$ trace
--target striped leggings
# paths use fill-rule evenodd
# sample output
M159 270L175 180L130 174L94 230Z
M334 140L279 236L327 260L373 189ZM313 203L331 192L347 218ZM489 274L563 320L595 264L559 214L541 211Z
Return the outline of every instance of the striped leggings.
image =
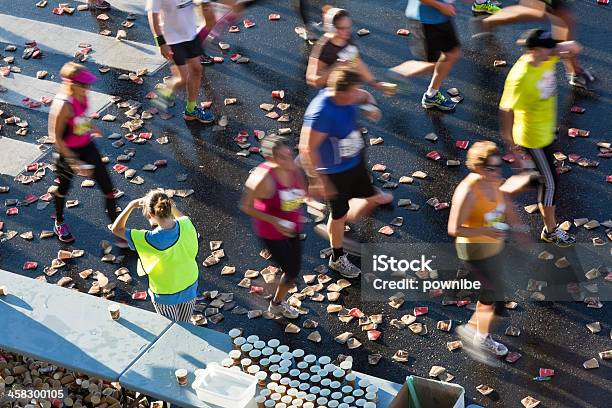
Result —
M155 303L152 299L152 303L156 312L161 315L173 321L178 322L189 322L193 312L196 300L195 298L190 301L182 303L171 305L161 304Z
M544 182L539 185L538 192L538 202L543 205L550 207L555 205L557 200L557 193L558 175L554 163L554 148L552 144L542 148L528 148L526 149L531 156L538 171L544 178Z

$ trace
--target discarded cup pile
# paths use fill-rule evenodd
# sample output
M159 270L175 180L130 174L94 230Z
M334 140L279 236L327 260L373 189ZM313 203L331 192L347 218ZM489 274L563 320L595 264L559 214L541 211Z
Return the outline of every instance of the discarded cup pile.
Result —
M59 367L50 363L7 352L0 349L0 408L19 408L23 407L34 408L59 408L63 407L82 408L88 406L95 406L101 408L121 408L125 407L142 408L163 408L163 402L159 401L153 402L152 398L140 393L131 391L124 388L117 382L109 382ZM42 398L30 399L26 398L14 399L6 403L3 399L10 391L23 390L53 390L60 398Z
M228 332L233 344L233 349L221 363L225 367L239 369L257 378L260 389L255 399L258 408L287 408L294 407L313 408L317 407L346 408L352 407L375 408L378 398L378 387L366 379L359 379L352 369L352 357L339 356L335 363L329 356L317 356L313 354L307 354L301 349L291 349L275 338L265 342L256 335L244 336L242 330L234 328Z

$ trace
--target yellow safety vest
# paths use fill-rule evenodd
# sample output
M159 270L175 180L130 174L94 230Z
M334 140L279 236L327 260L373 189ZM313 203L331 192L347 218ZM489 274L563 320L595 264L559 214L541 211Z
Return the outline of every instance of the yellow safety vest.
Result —
M177 241L171 246L164 250L159 250L148 243L146 239L146 230L130 230L132 240L139 257L138 270L139 275L148 275L149 281L149 288L156 294L175 294L193 285L198 280L199 270L196 258L198 251L198 242L197 233L194 226L188 217L183 217L177 220L179 227L179 233Z

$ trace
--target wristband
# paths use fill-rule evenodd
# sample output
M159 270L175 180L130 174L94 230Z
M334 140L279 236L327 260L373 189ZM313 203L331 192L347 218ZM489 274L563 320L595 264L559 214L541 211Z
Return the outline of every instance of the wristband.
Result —
M166 43L165 39L163 35L158 35L160 36L154 36L154 40L156 45L159 47L166 44Z

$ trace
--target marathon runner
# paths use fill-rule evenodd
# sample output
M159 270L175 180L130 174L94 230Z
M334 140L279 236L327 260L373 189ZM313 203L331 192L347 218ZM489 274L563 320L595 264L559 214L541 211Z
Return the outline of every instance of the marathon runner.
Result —
M174 104L174 95L179 89L186 88L187 100L183 114L184 119L188 121L196 120L205 123L211 123L215 120L212 112L203 109L197 105L197 98L200 88L202 72L201 59L203 52L201 41L198 35L194 1L190 0L147 0L148 17L151 31L162 56L172 62L171 68L172 76L166 83L166 87L158 89L156 102L163 111ZM207 22L215 19L209 0L203 0L201 7Z
M554 149L557 103L557 91L555 69L559 57L570 58L575 57L581 50L581 46L573 41L558 43L552 37L551 33L542 29L533 29L525 32L518 41L524 48L524 52L509 72L500 104L501 133L509 151L517 146L527 150L544 181L539 184L538 204L544 221L541 237L543 241L553 243L563 248L575 243L575 237L558 227L555 213L555 209L558 193L557 189L558 177L554 163ZM515 158L520 165L522 164L520 155L515 154Z
M246 181L243 197L241 201L241 210L252 217L253 228L271 254L273 259L280 267L283 273L275 294L271 300L268 310L276 316L295 320L300 314L284 300L288 292L295 284L300 272L302 255L302 246L299 236L303 224L301 207L305 197L305 181L293 158L292 151L285 138L275 135L268 135L261 141L262 153L266 161L255 168Z
M506 25L532 21L541 21L548 18L556 29L552 31L554 36L558 31L558 40L563 41L576 40L574 16L567 1L563 0L537 0L542 3L541 8L535 7L528 3L506 7L501 11L482 20L478 19L474 20L476 36L483 33L488 33L496 27ZM591 72L582 68L576 56L571 56L563 60L567 75L568 83L572 86L580 88L587 89L587 83L595 80Z
M470 274L468 279L480 282L481 288L475 312L467 325L460 327L458 331L462 336L464 344L476 346L474 356L486 358L479 353L482 350L500 358L508 353L507 347L491 338L491 328L496 316L504 307L504 290L501 281L502 268L505 263L503 254L509 226L508 221L515 225L518 218L514 213L512 205L500 190L503 180L501 176L502 159L495 143L488 141L478 141L467 152L466 165L470 172L455 189L448 224L448 232L450 236L456 237L455 242L458 258L463 261Z
M460 44L451 18L457 14L454 5L440 0L408 0L405 14L411 21L411 31L419 48L413 52L415 56L425 61L435 64L430 84L422 98L421 105L427 109L435 107L443 111L453 110L456 104L449 99L439 90L442 83L461 56Z
M362 80L360 73L348 66L335 68L328 78L328 88L319 91L306 110L300 140L300 156L302 165L309 179L309 191L311 196L328 199L331 211L327 227L333 253L329 262L329 267L347 278L357 278L360 274L360 269L349 261L343 249L345 226L346 221L355 221L378 205L391 203L393 196L374 189L368 173L363 155L364 143L357 123L359 106L366 107L368 116L373 119L379 119L381 114L372 95L360 87ZM349 200L355 198L365 199L365 204L362 208L349 206Z
M315 45L310 55L306 73L306 80L308 84L314 87L321 88L326 86L329 75L336 66L341 65L349 65L354 67L360 74L365 82L377 89L381 89L380 85L375 79L367 66L360 57L358 48L351 39L352 33L352 21L347 11L343 9L326 6L323 11L324 15L323 27L326 33Z
M92 83L97 80L96 76L83 66L69 61L61 68L60 73L62 80L60 91L55 97L51 105L48 123L49 136L55 140L57 175L59 179L59 185L54 193L55 201L55 220L54 231L60 241L67 243L73 242L75 238L71 233L70 229L64 218L64 211L67 195L74 175L78 174L93 178L105 195L107 214L112 223L117 218L116 192L98 151L92 139L93 128L87 115L88 102L87 91ZM123 240L118 240L117 246L127 248L127 243Z

